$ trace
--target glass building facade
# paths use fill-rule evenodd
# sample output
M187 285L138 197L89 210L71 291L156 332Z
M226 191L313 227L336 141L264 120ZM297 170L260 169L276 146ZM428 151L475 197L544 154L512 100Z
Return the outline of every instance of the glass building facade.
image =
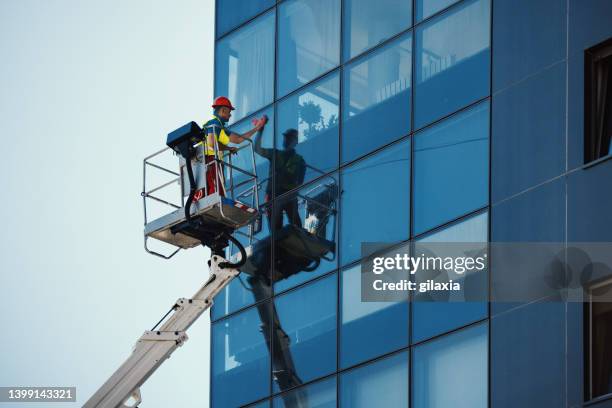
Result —
M584 403L581 304L548 301L537 293L523 304L361 301L359 266L365 255L361 242L612 241L612 195L610 187L612 159L583 170L582 122L583 50L612 36L612 7L608 1L549 0L278 0L216 0L215 95L227 95L236 107L230 126L240 132L250 128L252 119L266 114L270 120L262 134L254 138L260 187L261 216L256 224L236 233L251 253L246 270L217 297L211 313L211 407L377 407L575 407ZM495 275L495 265L480 277L484 286L511 278ZM296 238L296 229L308 232L308 245ZM246 150L235 159L247 164Z

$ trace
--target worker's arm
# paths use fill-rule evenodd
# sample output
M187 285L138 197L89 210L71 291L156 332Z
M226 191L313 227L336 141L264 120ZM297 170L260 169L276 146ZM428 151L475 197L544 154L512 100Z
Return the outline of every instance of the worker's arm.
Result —
M258 155L259 155L270 160L272 156L272 149L264 148L262 146L262 132L259 132L255 139L254 150Z
M255 122L255 126L250 130L242 134L240 134L233 132L229 135L230 142L237 144L242 142L247 139L250 139L252 136L263 128L267 122L267 117L263 117Z

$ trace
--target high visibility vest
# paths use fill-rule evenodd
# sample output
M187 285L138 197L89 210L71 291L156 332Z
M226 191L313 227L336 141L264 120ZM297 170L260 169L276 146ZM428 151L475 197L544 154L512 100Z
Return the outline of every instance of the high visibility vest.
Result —
M214 149L213 140L208 139L209 128L211 128L217 140L218 148L220 144L224 145L228 145L230 143L230 139L223 126L220 126L211 122L215 120L221 123L223 123L220 119L213 115L209 121L204 124L204 129L206 134L207 140L205 156L214 156ZM220 150L218 150L218 156L221 160L223 157L223 152ZM198 145L203 144L201 141Z

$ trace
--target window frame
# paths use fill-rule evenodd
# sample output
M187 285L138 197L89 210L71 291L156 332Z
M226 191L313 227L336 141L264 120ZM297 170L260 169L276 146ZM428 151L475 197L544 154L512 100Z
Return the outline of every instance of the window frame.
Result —
M584 403L589 402L605 400L612 400L612 389L608 393L596 396L593 395L593 349L592 345L593 341L592 337L593 331L593 291L607 286L612 290L612 278L608 277L589 286L586 294L587 298L583 305L583 343L584 381L583 385L584 393Z
M610 152L610 146L612 143L612 134L604 135L604 129L601 129L602 134L600 136L596 135L597 129L598 114L600 106L597 100L597 74L604 64L608 64L608 74L607 93L609 93L602 103L605 104L608 100L609 106L602 108L606 111L602 113L612 128L612 37L592 47L585 50L584 69L584 165L612 155ZM602 140L597 140L601 137Z

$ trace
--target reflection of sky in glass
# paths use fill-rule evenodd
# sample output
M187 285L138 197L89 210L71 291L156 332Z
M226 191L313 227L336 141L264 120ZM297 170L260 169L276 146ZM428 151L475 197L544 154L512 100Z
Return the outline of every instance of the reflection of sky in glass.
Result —
M274 66L274 32L275 16L274 11L270 11L224 38L217 44L215 74L215 90L217 94L229 97L236 109L232 116L232 121L236 121L272 102L273 96Z

